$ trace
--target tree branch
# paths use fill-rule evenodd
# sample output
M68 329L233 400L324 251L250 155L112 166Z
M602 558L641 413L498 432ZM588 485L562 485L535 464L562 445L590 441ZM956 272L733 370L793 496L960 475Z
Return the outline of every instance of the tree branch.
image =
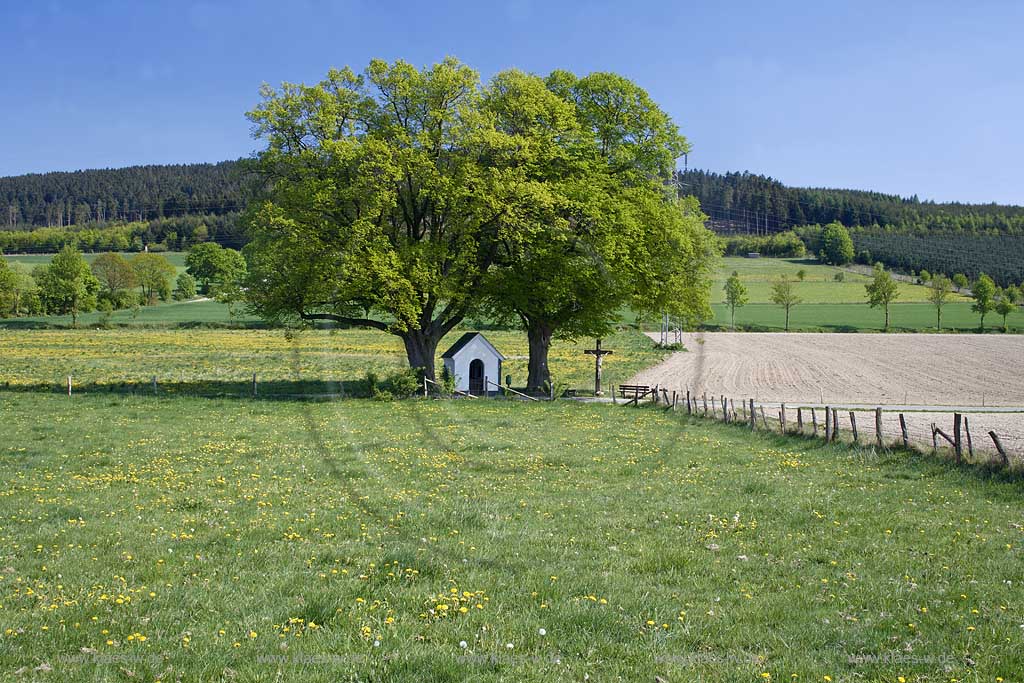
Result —
M367 327L384 331L388 331L389 326L383 322L365 318L355 318L327 313L311 313L299 312L300 319L307 321L328 320L344 324L361 327Z

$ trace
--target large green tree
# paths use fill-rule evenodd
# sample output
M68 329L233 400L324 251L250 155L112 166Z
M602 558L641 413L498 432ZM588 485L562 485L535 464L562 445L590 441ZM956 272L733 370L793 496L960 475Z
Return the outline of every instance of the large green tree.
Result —
M519 320L527 333L529 348L527 387L535 391L549 382L548 355L552 339L607 334L620 308L628 305L640 311L665 311L690 319L707 317L711 267L717 246L694 199L676 199L666 187L676 158L689 148L675 126L640 87L616 74L598 73L579 78L565 71L554 72L545 80L513 70L500 73L485 87L483 103L499 134L517 142L502 158L503 170L514 173L522 189L516 223L501 235L497 259L488 279L488 302L496 310Z
M876 263L873 269L873 275L871 281L865 285L868 303L871 308L880 307L884 309L885 316L884 331L888 331L890 320L890 306L899 296L898 284L881 263Z
M499 133L481 106L481 88L477 72L450 58L420 71L408 63L373 60L362 76L348 69L333 70L316 86L284 84L278 91L265 86L262 103L249 113L257 137L265 143L251 167L262 183L260 200L250 204L247 297L256 311L268 319L322 320L383 330L402 338L410 365L433 379L437 343L467 315L496 256L501 235L516 228L522 173L504 162L503 156L515 152L515 137Z
M56 254L48 265L39 266L34 272L35 279L39 286L39 293L48 313L72 315L72 324L76 326L79 313L93 310L97 302L97 294L101 286L83 256L73 246L66 246Z

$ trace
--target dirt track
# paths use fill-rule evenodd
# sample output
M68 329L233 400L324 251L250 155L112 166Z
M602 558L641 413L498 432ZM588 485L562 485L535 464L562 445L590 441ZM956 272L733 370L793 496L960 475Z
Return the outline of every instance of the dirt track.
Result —
M934 422L950 433L953 417L941 408L979 410L993 406L1024 407L1024 335L847 334L784 333L699 333L683 335L686 352L674 353L662 363L637 374L630 382L717 396L724 395L736 401L753 398L759 403L786 403L791 405L876 406L928 406L927 412L904 407L912 442L931 446L930 424ZM1009 450L1024 456L1024 413L982 413L969 415L975 445L980 451L993 449L986 432L994 429ZM896 412L885 414L883 431L895 439L900 435ZM857 414L862 433L873 434L873 414ZM848 413L840 413L848 430Z

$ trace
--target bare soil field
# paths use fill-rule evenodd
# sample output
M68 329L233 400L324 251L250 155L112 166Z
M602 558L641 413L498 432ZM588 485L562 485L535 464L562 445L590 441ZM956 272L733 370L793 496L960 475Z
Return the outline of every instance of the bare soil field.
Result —
M741 398L791 403L946 406L1024 406L1024 335L1005 335L762 333L708 333L683 334L685 352L675 353L659 365L644 370L632 378L632 382Z
M735 400L754 398L758 403L799 405L876 406L894 409L884 413L883 430L889 440L899 440L898 412L904 411L912 443L930 448L932 422L951 434L953 410L979 411L968 414L975 449L984 453L995 450L987 431L996 431L1007 450L1017 457L1024 457L1024 412L984 412L984 407L1024 408L1024 335L996 335L755 333L695 333L682 336L686 351L673 354L663 362L632 377L631 383L658 385L673 390L728 397ZM874 413L856 413L862 438L874 439ZM841 430L850 433L848 411L842 411Z

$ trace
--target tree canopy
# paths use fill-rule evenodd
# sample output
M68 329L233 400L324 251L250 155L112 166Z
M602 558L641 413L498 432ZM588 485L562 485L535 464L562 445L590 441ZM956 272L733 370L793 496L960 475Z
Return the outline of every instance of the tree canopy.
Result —
M263 182L259 200L250 205L247 295L254 309L269 320L324 320L379 329L403 338L410 364L433 378L436 344L472 310L488 306L518 317L529 331L570 336L603 332L623 302L697 315L709 315L706 292L716 243L702 228L702 216L695 201L675 201L666 186L674 160L687 146L674 125L635 84L615 74L594 74L581 78L559 71L544 79L514 71L501 72L484 86L471 68L451 58L426 69L374 60L361 76L349 69L333 70L316 86L285 84L279 89L263 88L263 102L248 114L265 145L251 166ZM531 386L547 380L545 369L531 365ZM546 344L531 345L531 358L546 360Z
M881 263L876 263L873 269L872 280L865 285L868 303L871 308L880 307L884 309L885 317L884 330L888 331L890 318L890 306L899 296L899 289L897 283Z

